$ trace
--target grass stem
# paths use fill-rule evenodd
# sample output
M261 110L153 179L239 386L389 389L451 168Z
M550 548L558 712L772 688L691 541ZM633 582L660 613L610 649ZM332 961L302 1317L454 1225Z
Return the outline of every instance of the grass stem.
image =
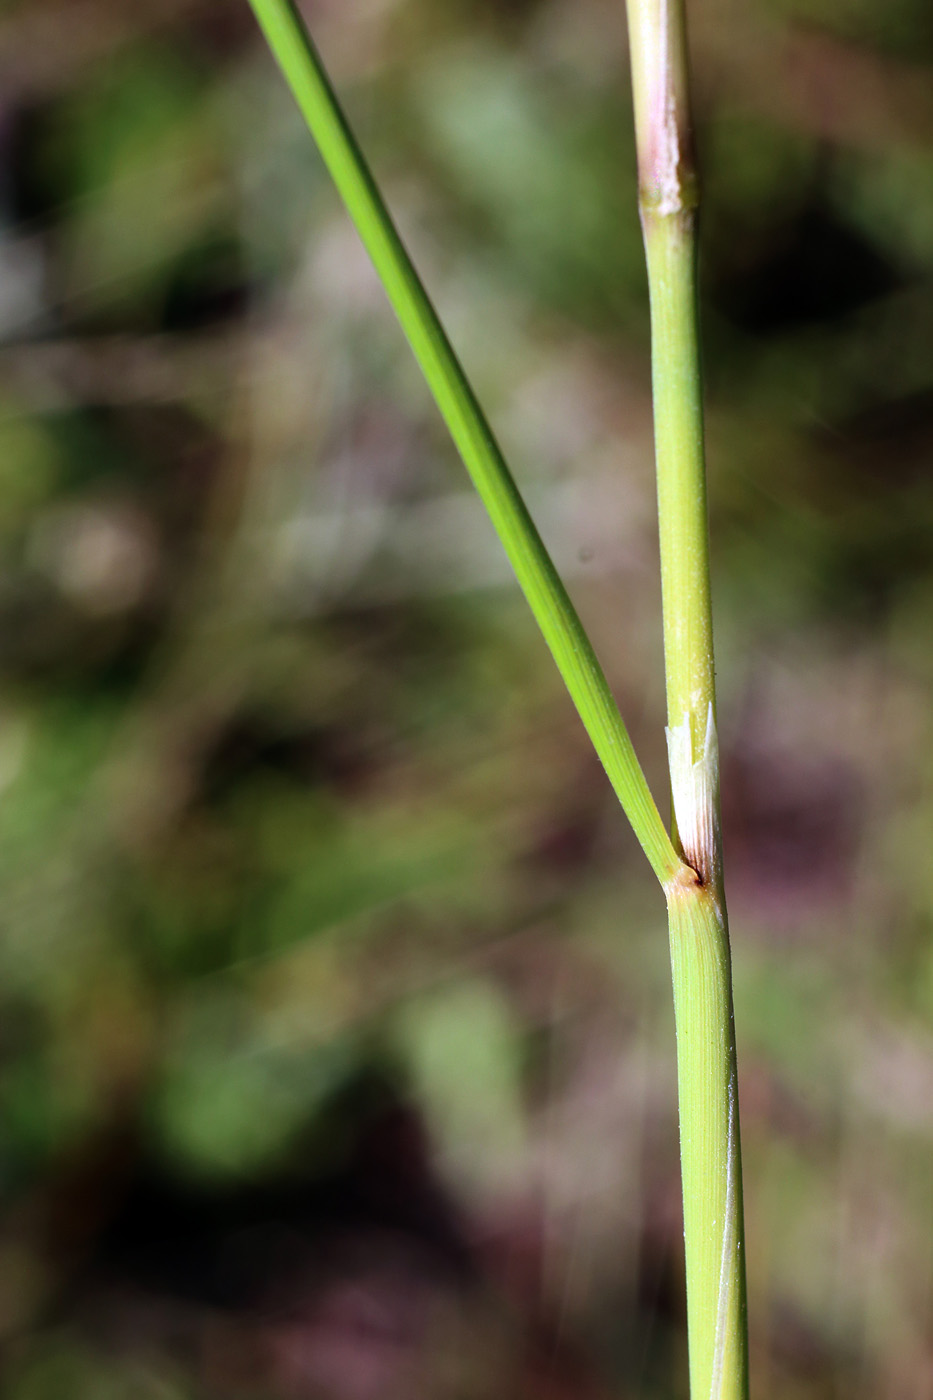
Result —
M678 1081L687 1281L691 1395L694 1400L744 1400L748 1393L747 1335L742 1188L730 950L722 871L716 709L696 275L696 224L699 199L689 111L686 24L683 0L627 0L639 169L639 203L646 251L652 324L652 367L670 761L674 836L695 877L667 884L678 1057Z

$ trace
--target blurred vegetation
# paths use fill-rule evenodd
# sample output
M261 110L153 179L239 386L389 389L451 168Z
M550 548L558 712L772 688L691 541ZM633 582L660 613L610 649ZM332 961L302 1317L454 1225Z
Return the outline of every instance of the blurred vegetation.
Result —
M661 1398L685 1391L672 1029L663 910L358 247L250 19L236 0L7 0L0 11L0 1390L12 1400L219 1396ZM745 1143L753 1374L758 1400L929 1396L933 1382L933 903L925 880L933 815L930 691L933 665L933 15L927 0L774 0L754 6L691 2L704 189L704 311L728 876L731 880ZM601 653L657 792L664 792L663 692L650 450L647 301L637 216L623 16L614 0L317 0L306 10L364 144Z

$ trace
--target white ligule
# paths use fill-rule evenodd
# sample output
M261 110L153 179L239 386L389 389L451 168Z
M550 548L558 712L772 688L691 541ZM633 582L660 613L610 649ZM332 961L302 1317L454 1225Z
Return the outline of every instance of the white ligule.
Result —
M676 726L666 728L673 804L679 837L686 857L705 883L714 879L718 860L718 820L716 798L718 787L718 741L712 704L710 703L702 753L695 753L689 716Z

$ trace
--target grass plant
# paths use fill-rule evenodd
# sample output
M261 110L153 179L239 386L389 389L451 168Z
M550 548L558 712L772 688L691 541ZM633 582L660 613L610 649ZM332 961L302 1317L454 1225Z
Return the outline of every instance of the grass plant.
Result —
M628 0L642 220L651 299L653 375L673 832L667 833L603 671L513 480L496 440L387 210L293 0L249 0L384 286L434 397L485 506L596 751L667 898L677 1035L691 1386L692 1400L741 1400L748 1390L741 1168L729 943L722 874L715 694L696 287L697 184L691 147L684 10L678 0Z

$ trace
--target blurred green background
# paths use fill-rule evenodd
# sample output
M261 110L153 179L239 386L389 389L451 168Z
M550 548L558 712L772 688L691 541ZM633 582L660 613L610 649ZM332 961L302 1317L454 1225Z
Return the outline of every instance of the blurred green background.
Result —
M6 0L0 21L0 1394L13 1400L312 1396L332 1400L658 1400L686 1393L672 1023L663 904L558 682L374 279L242 0ZM933 1396L933 734L933 13L928 0L690 0L698 133L704 176L702 281L727 864L733 927L744 1142L753 1377L757 1400ZM651 451L647 302L637 212L622 0L315 0L305 10L367 152L605 664L656 792L664 794L663 689Z

